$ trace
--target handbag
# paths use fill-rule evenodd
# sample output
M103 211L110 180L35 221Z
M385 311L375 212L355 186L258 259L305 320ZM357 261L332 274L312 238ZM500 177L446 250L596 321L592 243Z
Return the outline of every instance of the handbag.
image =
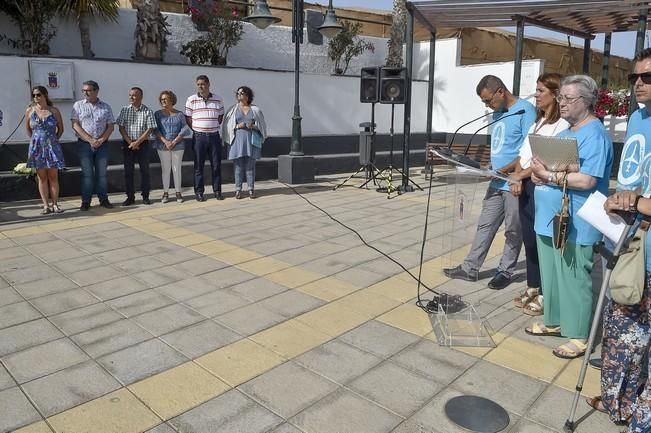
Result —
M554 247L559 250L562 255L568 237L570 221L569 208L569 198L567 192L567 174L565 174L563 178L563 193L561 201L561 206L559 212L556 213L553 218L553 237Z
M629 241L626 250L618 256L617 262L610 275L609 284L612 299L617 303L623 305L634 305L640 303L644 291L645 281L645 271L646 243L647 231L639 227L635 234Z
M253 128L251 135L251 144L257 148L261 148L263 142L261 133L257 130Z

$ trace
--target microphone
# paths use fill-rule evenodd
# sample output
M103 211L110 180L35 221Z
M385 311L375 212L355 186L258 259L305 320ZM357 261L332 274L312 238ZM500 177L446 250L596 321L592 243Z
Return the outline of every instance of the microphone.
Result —
M470 138L463 153L464 161L459 161L466 164L471 160L472 164L467 164L479 168L480 164L476 161L475 161L470 158L466 156L470 148L472 141L478 132L496 123L508 117L525 114L526 110L522 109L518 111L504 116L502 116L498 119L488 123L488 124L484 125L476 131L473 134Z
M485 113L463 124L455 130L446 148L441 148L437 149L439 153L445 154L447 156L452 156L453 152L452 152L451 148L454 142L454 140L458 132L464 127L474 122L494 113L495 112L488 112L490 113Z

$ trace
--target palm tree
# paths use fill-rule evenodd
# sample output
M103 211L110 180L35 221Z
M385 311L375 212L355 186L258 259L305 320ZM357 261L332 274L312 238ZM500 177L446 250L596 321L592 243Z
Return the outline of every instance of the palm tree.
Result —
M104 20L118 21L119 0L68 0L61 3L59 12L62 16L74 18L78 23L80 33L83 56L89 58L94 56L91 46L90 29L89 22L91 17L100 18Z
M392 24L390 32L390 37L388 41L388 52L386 60L386 66L393 67L402 67L402 50L405 36L407 13L406 4L406 0L394 0L393 3Z
M131 0L132 7L137 10L137 17L136 28L134 34L135 42L135 51L134 58L137 60L151 60L162 61L164 56L167 44L167 37L170 33L167 27L166 19L160 12L160 0Z

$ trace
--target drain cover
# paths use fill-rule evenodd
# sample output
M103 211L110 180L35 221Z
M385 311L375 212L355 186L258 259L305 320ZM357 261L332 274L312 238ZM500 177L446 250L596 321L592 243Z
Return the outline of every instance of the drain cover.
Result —
M496 433L502 431L509 425L510 419L508 413L500 406L494 402L485 398L474 396L460 396L450 399L445 406L445 412L448 418L456 424L470 431L481 433Z

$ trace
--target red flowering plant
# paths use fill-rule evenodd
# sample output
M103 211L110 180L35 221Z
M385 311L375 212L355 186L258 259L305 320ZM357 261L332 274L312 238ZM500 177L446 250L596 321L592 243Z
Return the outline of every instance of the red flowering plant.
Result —
M186 10L198 30L205 33L199 37L183 45L180 53L187 57L192 64L226 65L228 51L240 41L244 32L238 9L230 7L227 1L221 0L194 0Z
M600 89L598 95L597 101L595 105L595 115L600 118L603 118L608 115L612 115L618 117L626 116L628 114L628 110L630 99L630 95L628 94L628 90L620 90L616 91L608 89Z

